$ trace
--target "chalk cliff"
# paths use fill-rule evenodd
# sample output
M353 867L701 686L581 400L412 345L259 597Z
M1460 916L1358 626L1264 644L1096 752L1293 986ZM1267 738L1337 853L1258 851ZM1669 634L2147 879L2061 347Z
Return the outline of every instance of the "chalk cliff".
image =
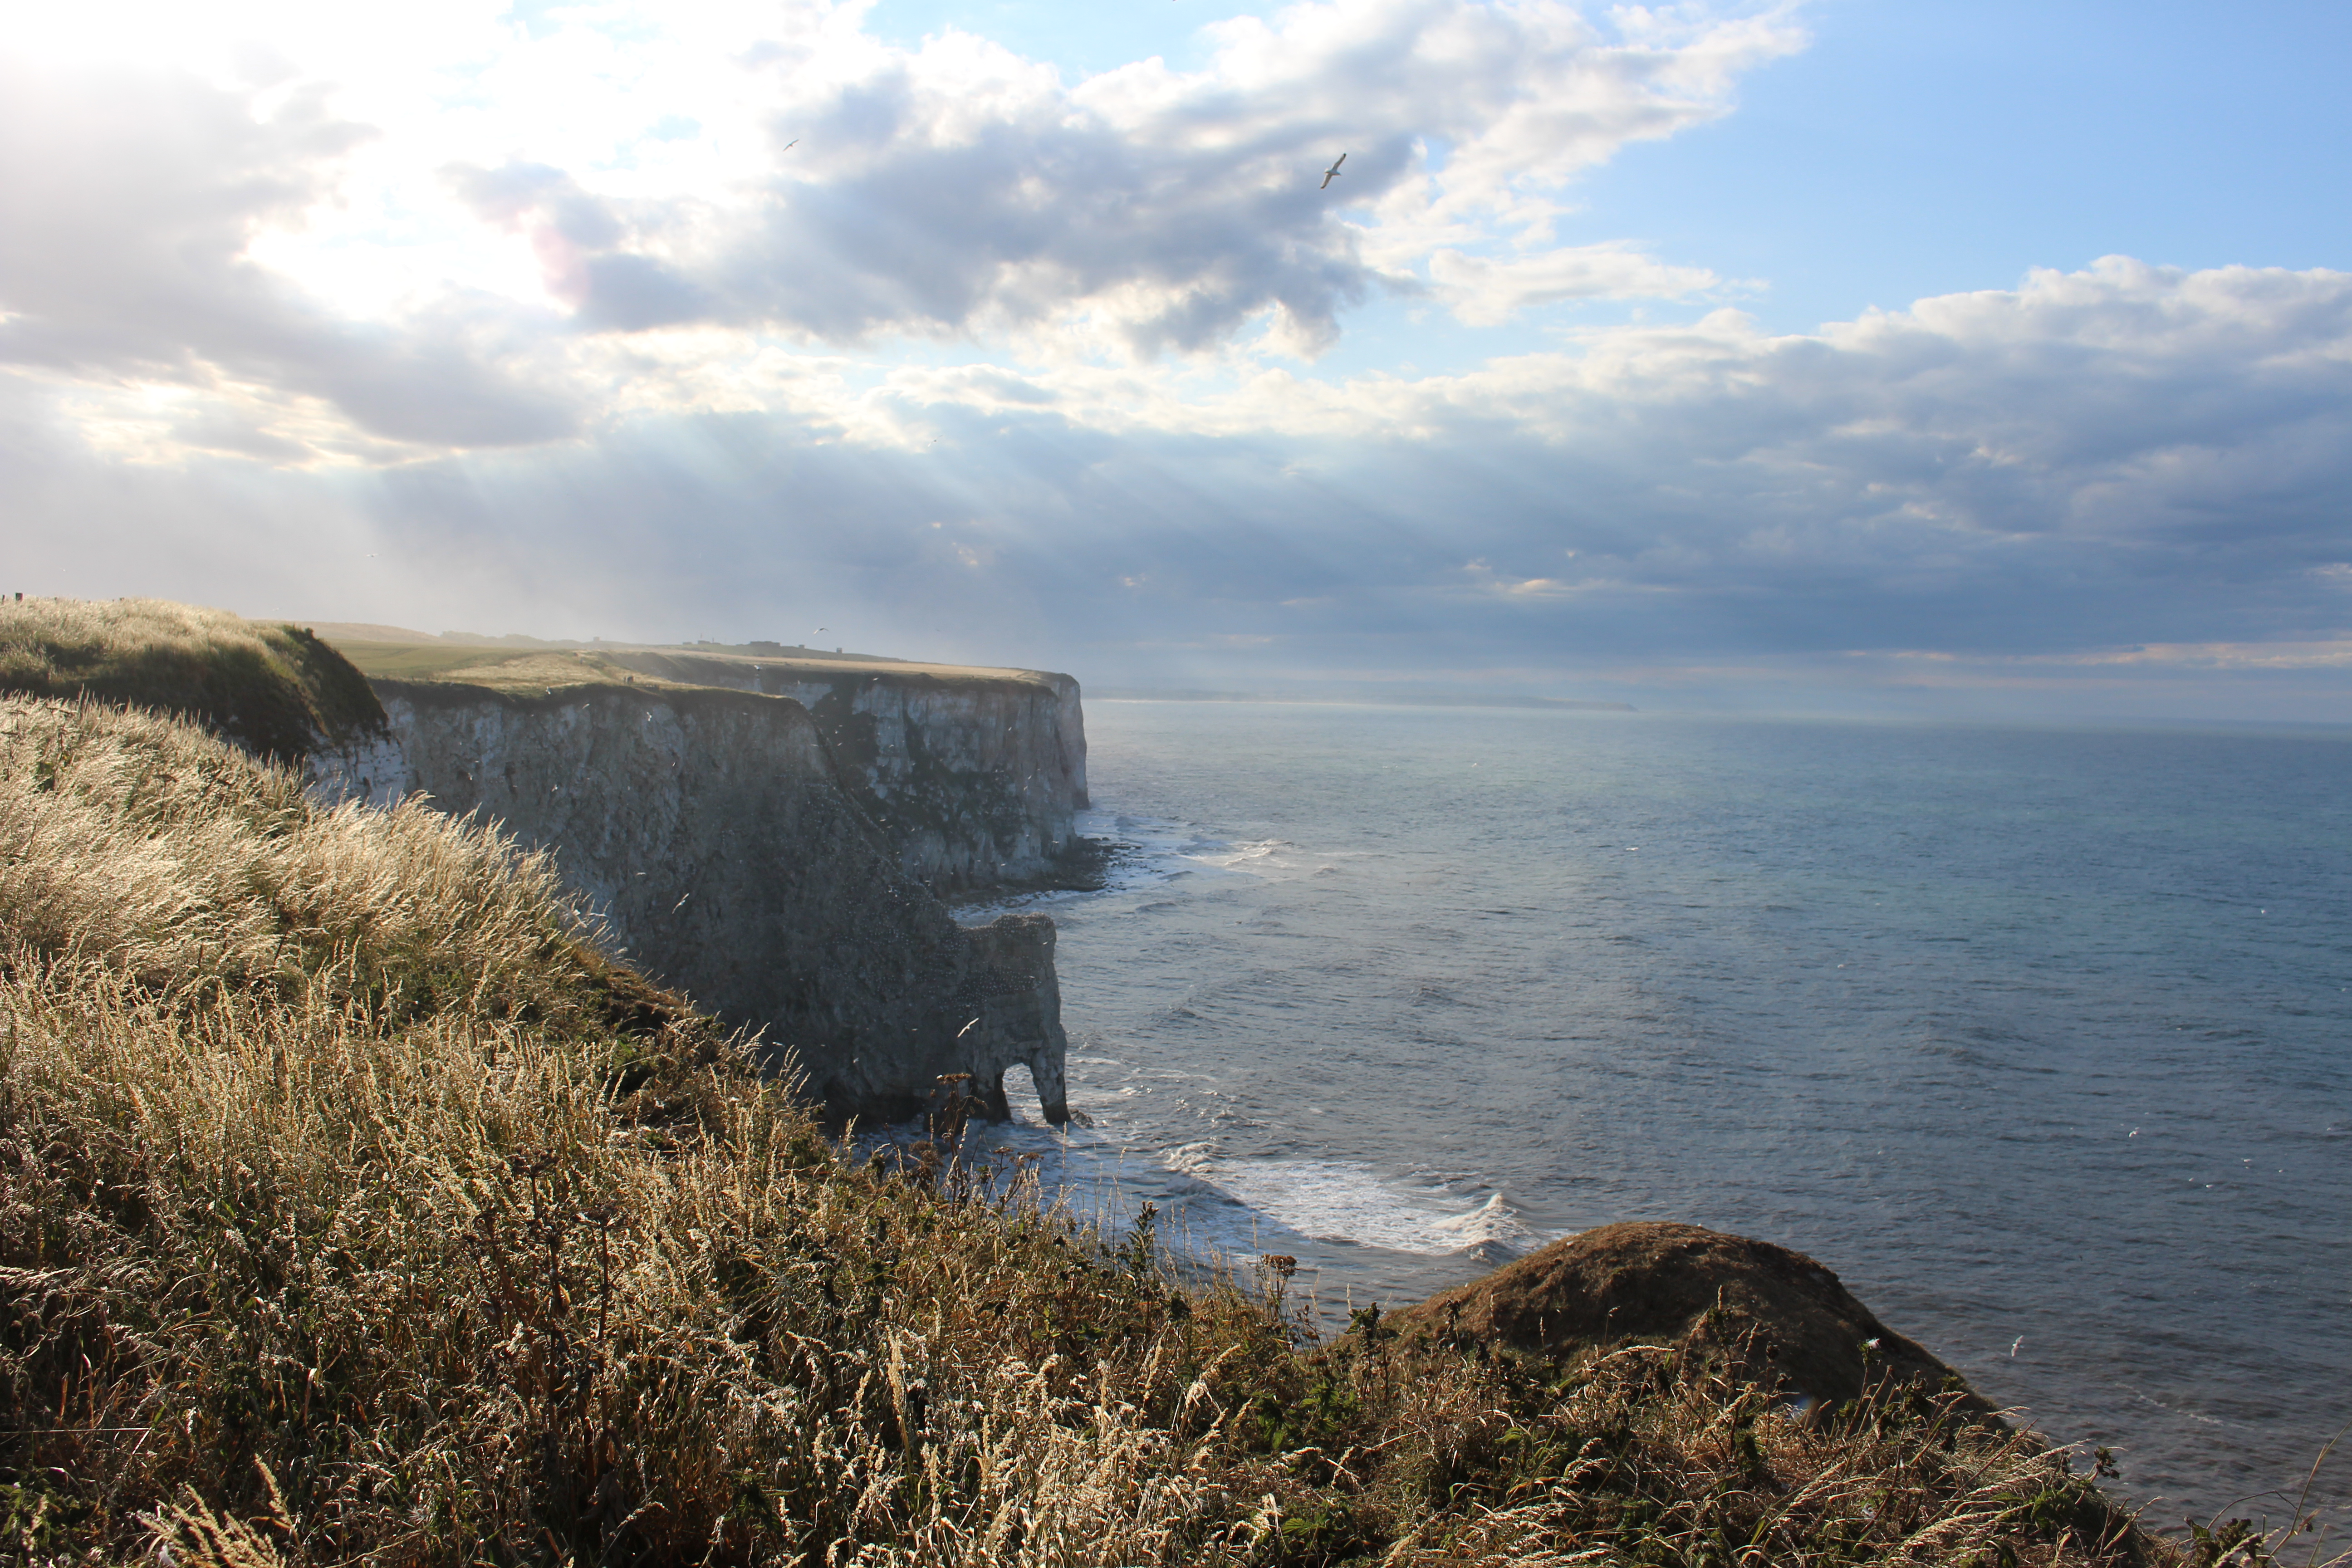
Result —
M1024 670L950 671L919 666L887 666L640 650L599 653L598 662L668 681L791 697L809 710L829 745L844 783L889 844L903 870L942 892L970 891L1053 876L1076 845L1075 815L1087 806L1086 747L1077 682L1065 675Z
M894 1118L912 1113L939 1074L968 1071L997 1116L1007 1115L1006 1070L1027 1066L1048 1119L1067 1118L1052 923L1042 916L1003 916L985 927L961 927L912 867L956 868L972 879L987 855L1049 854L1055 802L1083 790L1082 761L1037 784L970 788L977 805L958 800L958 779L1057 748L1059 694L1050 684L1009 682L1010 691L915 690L906 698L839 701L836 727L874 740L845 761L806 706L788 697L654 679L633 687L585 663L538 667L583 679L534 690L446 679L373 681L390 726L384 738L313 755L317 791L385 803L422 789L443 809L495 816L526 844L553 849L561 872L591 903L629 960L730 1022L763 1026L836 1110ZM895 842L868 809L877 795L898 802L903 822L929 810L932 838ZM1002 732L1043 717L1049 727L1021 737ZM1034 799L1029 816L1004 803ZM974 725L998 732L961 739Z

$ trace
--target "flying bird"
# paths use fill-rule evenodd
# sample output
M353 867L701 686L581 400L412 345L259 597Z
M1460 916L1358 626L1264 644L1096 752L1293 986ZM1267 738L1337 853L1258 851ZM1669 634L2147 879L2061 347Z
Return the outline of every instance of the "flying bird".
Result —
M1327 188L1333 179L1340 174L1340 167L1348 154L1344 151L1329 168L1325 172L1322 183L1318 189Z
M795 137L793 141L787 143L784 148L779 151L790 151L793 147L796 146L800 138Z

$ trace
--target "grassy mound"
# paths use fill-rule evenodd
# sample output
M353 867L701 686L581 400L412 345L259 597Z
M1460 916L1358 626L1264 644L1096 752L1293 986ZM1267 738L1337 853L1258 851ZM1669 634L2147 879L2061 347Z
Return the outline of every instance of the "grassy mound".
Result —
M1572 1236L1393 1316L1391 1325L1404 1334L1508 1346L1528 1356L1554 1363L1575 1363L1615 1342L1684 1341L1711 1314L1716 1333L1751 1342L1790 1396L1807 1405L1856 1401L1885 1380L1956 1395L1955 1408L1991 1415L1991 1405L1967 1389L1955 1372L1922 1347L1883 1325L1826 1268L1809 1257L1775 1245L1671 1222L1625 1222Z
M0 691L60 698L81 696L187 716L261 756L297 762L321 742L335 745L383 729L386 719L365 678L342 655L302 627L249 621L226 612L144 598L103 602L39 599L0 604Z
M0 1559L191 1564L758 1563L2122 1563L2161 1553L2032 1438L1952 1420L1925 1395L1797 1419L1706 1331L1559 1368L1489 1346L1412 1346L1370 1313L1332 1346L1313 1346L1275 1258L1248 1281L1189 1282L1167 1266L1149 1214L1111 1241L1076 1230L1022 1179L852 1156L821 1138L787 1089L680 1005L594 954L543 863L475 826L419 812L312 807L294 782L183 723L91 705L0 700Z

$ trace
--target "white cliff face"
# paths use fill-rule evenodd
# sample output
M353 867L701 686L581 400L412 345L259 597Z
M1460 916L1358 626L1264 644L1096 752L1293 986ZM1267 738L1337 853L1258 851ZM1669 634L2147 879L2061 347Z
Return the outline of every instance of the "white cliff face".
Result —
M837 761L856 771L878 805L877 816L905 869L939 889L968 889L1044 876L1073 847L1076 813L1087 805L1084 731L1076 715L1076 682L1059 677L1070 696L1025 685L1004 689L945 689L870 677L829 682L800 680L777 688L807 706L833 742Z
M1086 745L1078 682L1065 675L1022 671L948 677L916 669L874 669L688 656L618 654L610 660L660 678L790 697L806 708L824 734L845 779L892 847L902 870L940 891L960 891L1048 877L1075 846L1075 815L1087 807Z
M793 1052L815 1089L842 1112L908 1115L944 1072L969 1072L1002 1115L1006 1068L1029 1066L1049 1119L1062 1120L1063 1034L1052 961L1053 926L1041 917L1006 917L985 928L961 928L877 831L819 726L798 701L742 691L588 685L530 699L451 682L375 681L391 729L385 742L315 760L314 791L383 804L421 790L443 810L495 818L527 846L551 849L559 868L632 963L731 1023L762 1027L772 1045ZM944 737L950 708L917 721L928 738Z
M404 758L408 786L453 814L480 811L532 844L557 846L565 879L616 931L635 931L650 919L655 890L635 885L685 883L673 897L690 895L705 866L742 861L737 822L748 807L733 797L772 780L783 789L822 779L826 767L824 743L805 718L774 705L677 700L591 689L532 702L461 684L375 682Z

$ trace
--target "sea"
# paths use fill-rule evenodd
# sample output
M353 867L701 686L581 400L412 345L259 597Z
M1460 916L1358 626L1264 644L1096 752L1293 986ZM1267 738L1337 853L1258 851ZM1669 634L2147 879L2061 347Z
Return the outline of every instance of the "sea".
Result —
M2352 1454L2320 1455L2352 1418L2352 731L2251 727L2021 728L1491 709L1094 700L1087 707L1094 810L1081 826L1113 847L1106 887L1016 901L1055 919L1073 1103L1088 1125L1046 1129L1032 1100L989 1146L1039 1156L1048 1185L1112 1233L1151 1203L1160 1236L1213 1268L1286 1253L1327 1327L1368 1302L1403 1305L1559 1237L1622 1219L1678 1220L1778 1242L1821 1260L1875 1312L2055 1441L2109 1447L2151 1526L2239 1516L2284 1522L2298 1500L2352 1536Z

